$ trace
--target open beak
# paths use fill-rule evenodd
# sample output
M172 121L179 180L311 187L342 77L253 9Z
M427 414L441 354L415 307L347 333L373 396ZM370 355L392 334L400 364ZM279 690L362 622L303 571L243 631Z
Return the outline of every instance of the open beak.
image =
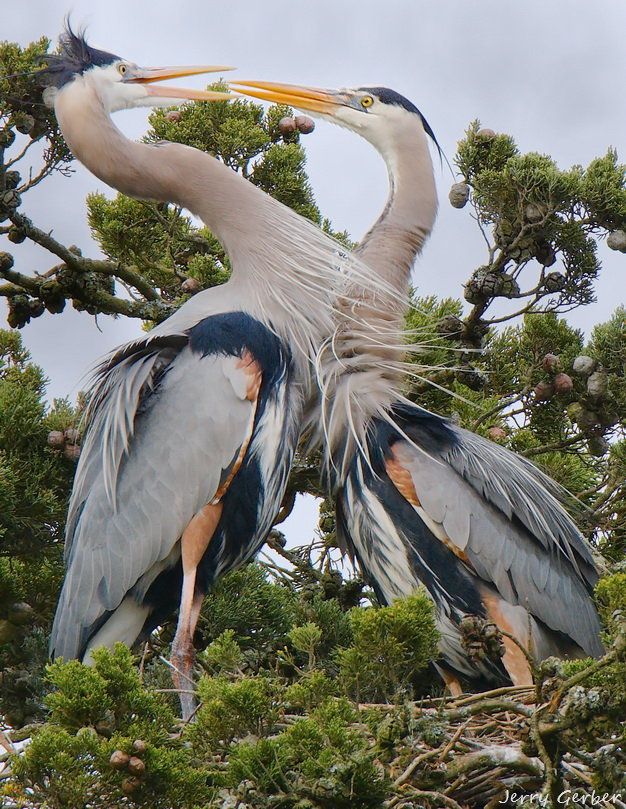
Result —
M140 68L123 80L129 83L150 84L160 82L165 80L207 73L228 71L235 69L228 66L184 66L180 67ZM199 101L225 101L235 97L232 93L172 87L160 85L145 88L148 95L165 98L181 99Z
M287 105L315 113L335 114L339 108L346 105L347 101L346 95L340 92L302 86L271 82L238 80L234 82L229 82L229 86L238 93L259 99Z

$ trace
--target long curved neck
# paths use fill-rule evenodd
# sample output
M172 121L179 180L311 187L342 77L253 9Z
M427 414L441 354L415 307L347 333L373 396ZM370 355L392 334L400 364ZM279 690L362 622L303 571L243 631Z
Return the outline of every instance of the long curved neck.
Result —
M394 401L404 373L402 329L411 267L433 228L437 210L437 196L427 137L418 121L391 133L384 144L374 144L387 163L390 185L389 197L383 212L353 253L381 278L396 293L381 296L362 288L359 306L347 305L343 325L333 341L333 351L325 353L323 366L327 381L325 386L326 398L330 402L325 420L325 432L328 437L330 479L336 483L342 480L357 447L367 445L368 416L383 416Z
M100 179L125 194L139 198L176 203L200 217L218 239L231 259L232 275L230 283L195 295L150 334L187 329L212 312L226 308L245 309L274 330L286 342L307 379L313 373L320 344L334 331L341 306L361 303L363 290L374 291L383 287L374 270L348 253L314 225L206 153L193 148L173 143L150 145L129 141L114 125L96 90L85 79L58 93L54 108L64 137L75 156Z
M383 212L367 233L355 251L356 255L374 269L402 295L408 288L410 274L415 258L421 251L432 230L437 215L437 196L432 163L427 136L420 124L416 124L391 134L387 142L377 147L387 165L390 189L389 196Z
M129 196L181 205L202 219L220 241L233 260L248 245L252 245L263 228L264 214L271 206L270 198L226 166L202 151L174 143L152 145L131 141L116 127L96 91L86 82L76 82L58 95L55 104L56 116L64 136L75 157L95 175L109 185ZM243 231L248 237L241 239Z

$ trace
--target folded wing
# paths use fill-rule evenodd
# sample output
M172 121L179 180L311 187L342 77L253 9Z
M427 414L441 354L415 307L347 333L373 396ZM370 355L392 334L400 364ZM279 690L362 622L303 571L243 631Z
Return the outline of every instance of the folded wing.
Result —
M208 326L199 351L187 334L137 342L117 353L102 369L92 396L91 417L70 505L67 534L67 573L51 637L51 651L66 658L81 656L91 637L133 588L145 591L164 567L176 564L178 539L193 516L223 488L253 430L258 384L250 386L251 363L242 362L240 341L230 350L218 341L212 346Z
M409 474L415 509L436 537L450 548L483 580L494 585L500 595L509 604L522 606L552 630L565 634L590 655L602 654L599 622L590 594L597 575L590 551L574 523L554 496L555 484L524 459L472 433L444 422L448 441L439 443L435 451L429 432L431 415L417 412L415 418L405 417L402 425L411 442L401 438L390 446L388 461Z

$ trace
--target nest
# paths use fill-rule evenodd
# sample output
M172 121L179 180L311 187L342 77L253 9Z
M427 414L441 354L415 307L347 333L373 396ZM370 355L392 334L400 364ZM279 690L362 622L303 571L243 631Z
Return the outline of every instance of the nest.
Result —
M623 749L617 742L599 747L593 754L571 750L559 757L558 764L550 758L549 724L541 719L549 706L545 703L537 706L535 688L511 686L455 699L443 698L412 705L410 709L413 720L444 724L439 744L429 744L423 738L412 746L410 762L406 763L408 751L406 746L386 768L393 776L394 797L386 802L387 809L407 809L417 807L452 807L456 809L489 809L519 806L523 795L526 805L558 806L558 800L550 803L550 794L576 796L575 803L585 806L626 808L626 795L608 794L593 787L600 759L606 759L623 772L626 761ZM391 706L364 705L368 709L390 710ZM556 767L553 773L546 772L554 763Z

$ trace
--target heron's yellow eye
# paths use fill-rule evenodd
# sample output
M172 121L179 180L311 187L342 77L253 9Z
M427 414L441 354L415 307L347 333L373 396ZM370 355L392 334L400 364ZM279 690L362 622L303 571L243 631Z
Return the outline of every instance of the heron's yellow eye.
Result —
M374 102L374 99L370 96L366 96L361 99L361 106L365 108L368 108L372 106Z
M118 65L118 70L121 75L125 75L127 71L127 67L125 64L122 64Z

